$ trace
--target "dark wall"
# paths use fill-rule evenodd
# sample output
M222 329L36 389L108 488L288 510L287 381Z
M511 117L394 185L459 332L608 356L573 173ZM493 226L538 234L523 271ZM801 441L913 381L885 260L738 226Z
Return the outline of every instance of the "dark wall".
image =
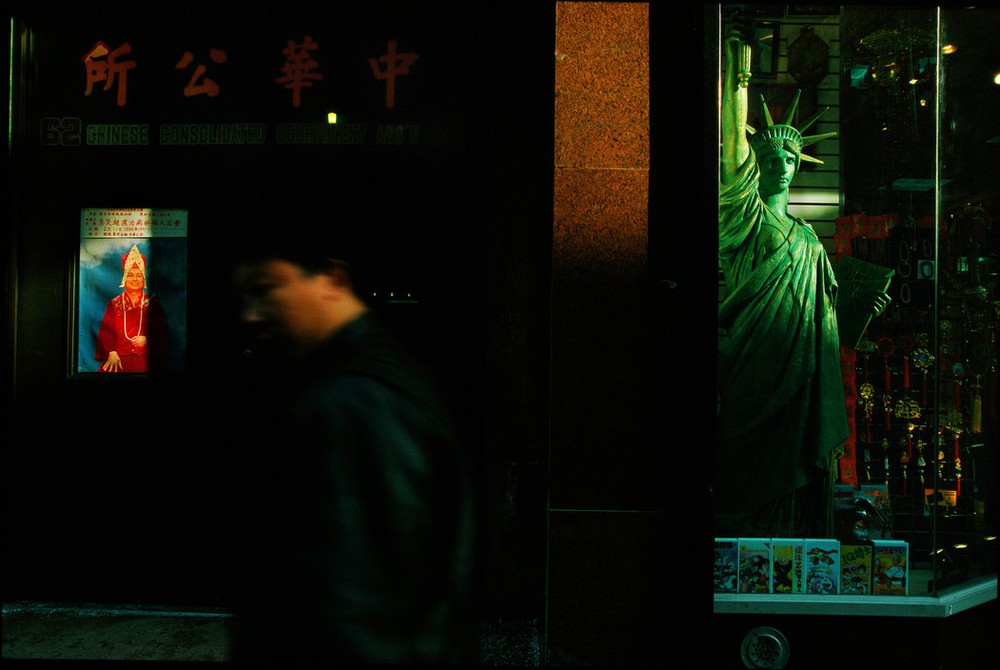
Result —
M713 78L702 41L715 32L703 25L702 7L679 8L660 3L565 3L557 8L554 220L551 306L552 318L551 411L549 460L547 634L548 660L555 665L629 667L671 665L672 648L703 636L711 607L706 587L710 535L708 474L704 458L712 446L714 371L715 200L714 167L705 171L705 157L716 154L709 132Z
M248 13L239 5L205 5L189 10L90 10L32 6L13 13L31 37L14 62L20 84L11 167L8 352L12 411L3 446L6 544L4 598L200 604L226 604L230 516L234 511L233 474L240 461L269 446L234 443L229 426L241 418L233 374L243 365L235 304L225 269L226 250L243 236L280 235L284 225L351 227L360 267L373 288L414 290L419 304L373 304L431 367L452 403L467 445L481 464L483 561L490 567L485 597L490 606L509 615L539 614L545 565L542 511L544 484L538 451L545 432L545 304L537 282L544 281L551 216L551 83L551 8L513 10L503 3L367 3L349 10L311 3ZM81 207L182 207L189 210L187 348L185 370L146 379L70 378L69 366L74 269ZM329 146L221 146L67 147L42 145L41 119L79 117L85 123L173 123L298 122L326 117L324 104L334 104L345 120L419 126L419 135L401 145ZM99 39L113 46L129 40L135 57L159 82L184 83L172 68L176 52L226 46L229 69L216 68L223 93L218 99L164 100L168 86L152 88L139 68L130 72L128 105L118 109L108 94L84 96L81 56ZM284 89L263 93L234 76L263 68L262 46L305 33L322 45L326 79L290 110ZM383 53L387 38L421 51L410 78L398 78L395 108L384 108L384 84L364 75L363 55Z
M234 237L273 234L283 226L261 215L276 203L317 220L356 220L368 278L379 287L417 287L419 304L377 306L438 375L479 463L484 616L548 622L557 661L659 662L671 652L668 641L695 635L711 598L700 596L698 539L711 537L703 525L706 474L699 459L710 439L714 380L714 191L697 185L714 177L714 139L703 131L714 100L702 7L681 9L650 3L650 115L647 122L652 146L645 192L634 174L584 174L560 184L561 204L579 204L584 184L596 209L616 184L648 197L648 227L633 208L626 258L614 244L558 255L558 273L553 273L555 3L476 3L365 3L365 12L307 9L291 14L273 9L250 16L234 11L62 15L34 7L22 16L35 30L32 59L14 61L24 76L12 165L9 361L12 415L3 449L5 543L4 598L225 605L229 552L228 519L239 510L232 491L233 468L264 446L234 443L228 427L241 419L233 373L242 365L235 306L218 261ZM177 33L206 48L220 35L256 60L253 46L262 35L312 32L316 40L337 49L337 60L398 34L427 36L420 62L435 73L420 91L398 89L400 106L392 111L359 103L372 93L364 79L339 78L336 89L352 91L346 113L367 121L420 123L422 142L400 147L82 147L74 151L37 146L39 116L79 116L117 123L208 115L179 103L163 106L137 85L136 110L87 109L78 74L56 84L44 73L49 53L75 59L93 45L94 24L109 44L129 39L169 50ZM142 380L69 379L67 341L80 207L186 207L190 214L187 366L183 373ZM283 97L255 100L253 91L231 81L234 98L212 114L229 121L293 121L323 108L290 113ZM615 242L616 211L598 221ZM563 217L586 235L588 218ZM617 113L614 87L599 96ZM671 616L678 603L687 614L682 627Z

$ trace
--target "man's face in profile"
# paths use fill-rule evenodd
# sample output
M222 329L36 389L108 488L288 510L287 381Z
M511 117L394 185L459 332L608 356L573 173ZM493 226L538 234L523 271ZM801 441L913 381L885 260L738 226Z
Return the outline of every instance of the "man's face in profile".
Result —
M280 259L271 259L238 267L235 280L242 296L241 322L245 329L262 348L278 355L296 355L323 337L324 309L330 286L329 278L323 273L309 274L296 264Z

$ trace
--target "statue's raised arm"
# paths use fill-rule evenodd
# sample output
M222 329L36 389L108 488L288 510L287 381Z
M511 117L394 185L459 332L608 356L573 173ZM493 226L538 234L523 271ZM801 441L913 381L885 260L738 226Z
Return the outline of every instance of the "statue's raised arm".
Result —
M746 130L748 103L748 93L747 86L750 76L752 22L740 13L734 13L724 22L723 47L724 68L721 115L722 135L722 153L721 178L724 184L732 180L740 166L746 161L750 153Z

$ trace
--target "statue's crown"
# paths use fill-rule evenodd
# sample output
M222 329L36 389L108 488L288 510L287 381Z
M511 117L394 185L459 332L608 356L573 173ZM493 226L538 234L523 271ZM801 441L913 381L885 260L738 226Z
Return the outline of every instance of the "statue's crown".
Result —
M837 132L829 132L817 135L803 136L801 131L789 124L793 120L802 90L798 90L781 123L775 124L772 119L769 108L762 94L761 101L763 116L766 126L760 130L756 130L748 125L747 130L750 135L749 141L755 152L759 153L763 145L771 140L790 141L800 159L819 164L823 164L821 160L802 153L802 149L821 140L836 136ZM805 130L813 124L829 108L824 108L802 125L801 130Z

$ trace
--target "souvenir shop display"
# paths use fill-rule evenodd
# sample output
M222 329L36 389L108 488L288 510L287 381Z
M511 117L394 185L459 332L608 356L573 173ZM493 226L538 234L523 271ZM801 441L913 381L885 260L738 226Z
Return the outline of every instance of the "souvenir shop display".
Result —
M838 249L846 256L878 265L892 272L889 292L894 302L881 316L871 321L853 351L845 350L845 387L853 387L853 451L841 466L841 481L859 490L880 488L887 493L895 535L921 532L928 528L933 506L940 509L943 530L959 540L973 532L975 511L971 480L977 450L984 444L984 422L996 417L996 330L1000 305L996 295L995 269L990 273L980 243L992 218L984 208L970 205L950 214L943 224L943 249L935 253L935 229L932 217L846 217L838 222Z

